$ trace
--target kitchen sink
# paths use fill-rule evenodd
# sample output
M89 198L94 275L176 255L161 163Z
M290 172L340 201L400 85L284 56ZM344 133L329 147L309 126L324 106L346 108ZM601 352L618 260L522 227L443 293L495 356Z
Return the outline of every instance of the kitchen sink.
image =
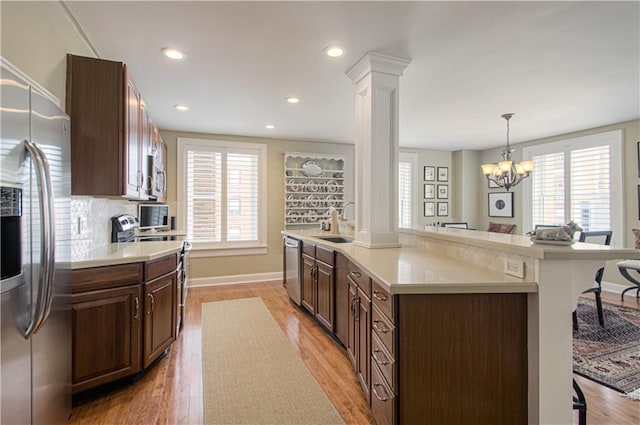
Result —
M330 242L335 243L351 243L353 239L337 236L323 236L319 237L316 237L319 239Z

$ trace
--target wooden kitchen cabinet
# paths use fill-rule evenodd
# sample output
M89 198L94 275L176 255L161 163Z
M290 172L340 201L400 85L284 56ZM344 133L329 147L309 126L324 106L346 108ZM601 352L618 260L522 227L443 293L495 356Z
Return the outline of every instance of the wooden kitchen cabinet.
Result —
M143 368L147 367L167 349L175 339L176 333L176 308L177 304L176 295L176 277L175 273L170 273L145 284L144 289L145 311L144 332Z
M160 135L156 125L151 122L151 152L150 154L152 159L151 168L151 181L150 179L151 190L150 194L152 199L154 198L159 202L166 202L167 180L166 172L167 166L167 147Z
M172 254L154 261L72 270L72 344L73 362L72 391L76 393L141 372L156 360L175 341L178 308L177 279L177 254Z
M347 346L348 333L349 311L349 283L347 277L347 267L348 259L342 253L336 252L335 259L335 302L334 309L335 313L334 318L334 334L345 347Z
M141 282L142 272L140 267L128 267L127 266L101 267L90 269L74 270L72 274L72 354L73 361L72 388L74 393L135 374L141 370L141 343L143 312Z
M347 352L356 372L357 376L367 400L370 401L370 363L369 359L370 355L371 325L371 301L361 289L351 280L349 289L351 297L348 328L348 341Z
M334 251L326 248L303 242L302 269L301 304L328 330L333 333L334 329L335 290L334 271Z
M123 197L131 199L147 199L145 183L148 172L146 153L143 149L145 135L149 132L145 127L143 121L147 120L144 104L125 64L117 62L68 54L67 59L67 77L66 112L71 116L72 195L82 195Z

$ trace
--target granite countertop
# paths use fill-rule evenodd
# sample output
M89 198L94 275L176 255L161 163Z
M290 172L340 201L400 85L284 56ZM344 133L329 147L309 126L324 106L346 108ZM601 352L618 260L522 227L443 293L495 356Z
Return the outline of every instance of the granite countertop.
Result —
M148 261L163 257L180 251L183 241L181 240L175 240L173 241L133 242L127 243L113 243L96 248L72 259L71 264L71 269L81 269L95 267Z
M375 280L385 287L391 294L430 293L537 293L537 283L506 275L504 273L469 264L463 261L444 256L439 256L418 247L409 247L370 249L350 243L334 243L318 239L318 236L339 236L317 230L284 230L283 234L322 245L344 254L355 264L365 270Z

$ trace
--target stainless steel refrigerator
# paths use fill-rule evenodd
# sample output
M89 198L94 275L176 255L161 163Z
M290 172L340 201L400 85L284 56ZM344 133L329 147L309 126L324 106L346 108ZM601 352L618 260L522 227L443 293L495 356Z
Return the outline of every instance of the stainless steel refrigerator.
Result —
M0 418L2 424L51 424L66 423L71 413L71 365L70 252L71 233L69 117L50 100L48 93L34 87L7 66L3 59L1 68L0 95L0 143L1 165L0 171L1 299L1 368L0 372L1 388Z

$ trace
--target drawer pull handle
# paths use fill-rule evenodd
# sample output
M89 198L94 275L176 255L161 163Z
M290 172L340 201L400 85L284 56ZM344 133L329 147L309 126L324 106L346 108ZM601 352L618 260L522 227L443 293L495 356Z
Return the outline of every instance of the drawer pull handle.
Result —
M147 313L149 315L153 313L155 305L155 301L153 295L151 294L147 294L147 295L150 299L150 304L151 302L150 309Z
M377 291L373 291L373 297L383 302L388 300L388 297L387 297L379 292Z
M380 350L376 349L372 351L374 352L373 353L372 356L377 363L383 365L388 365L389 363L384 354ZM377 355L375 354L380 353L381 353L381 356L385 359L383 360L379 359Z
M383 402L388 400L390 398L383 396L382 396L378 393L377 388L377 387L381 387L382 389L385 393L386 395L386 390L382 384L378 383L374 383L372 387L372 391L378 400L383 401Z
M134 320L137 320L139 316L139 299L137 295L134 299L135 303L135 311Z
M387 329L383 322L375 320L374 322L373 320L373 328L377 331L381 333L388 333L389 331L389 329ZM379 325L382 324L382 326Z
M357 278L360 278L362 276L360 272L356 271L352 271L351 274L353 276Z

